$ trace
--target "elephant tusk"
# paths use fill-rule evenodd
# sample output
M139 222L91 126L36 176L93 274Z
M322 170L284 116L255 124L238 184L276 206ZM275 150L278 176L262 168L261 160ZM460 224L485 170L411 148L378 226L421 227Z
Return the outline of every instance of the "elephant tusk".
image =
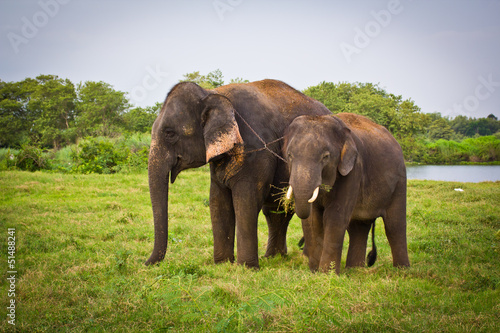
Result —
M289 188L286 195L286 199L289 200L290 200L293 192L292 186L289 186Z
M308 203L312 203L317 199L319 192L319 187L317 187L314 191L312 196L308 201Z

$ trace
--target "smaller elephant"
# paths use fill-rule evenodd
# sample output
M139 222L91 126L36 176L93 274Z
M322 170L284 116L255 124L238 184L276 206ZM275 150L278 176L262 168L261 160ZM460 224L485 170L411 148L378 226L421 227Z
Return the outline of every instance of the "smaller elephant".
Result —
M301 218L305 241L304 253L308 258L311 271L328 271L334 267L337 274L339 274L344 237L347 230L349 237L349 245L346 263L346 267L364 266L368 235L377 218L382 216L393 258L393 265L397 267L406 267L410 265L408 255L406 233L406 171L401 147L391 134L383 127L360 115L345 113L335 116L331 115L319 116L302 116L295 119L285 132L283 151L288 163L290 174L288 197L294 196L296 214ZM374 250L368 257L369 264L373 264L376 254Z

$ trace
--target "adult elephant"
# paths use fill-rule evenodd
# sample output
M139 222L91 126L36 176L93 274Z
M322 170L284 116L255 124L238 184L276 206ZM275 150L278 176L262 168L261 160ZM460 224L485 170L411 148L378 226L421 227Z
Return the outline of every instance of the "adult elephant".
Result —
M376 124L363 116L345 113L334 116L306 116L295 118L285 133L284 153L288 160L290 175L288 197L294 196L296 214L301 218L305 240L305 253L309 258L309 266L312 271L328 271L334 265L337 275L340 271L341 256L345 232L349 232L349 246L346 263L347 267L364 266L368 234L377 217L382 217L392 253L394 266L409 266L406 233L406 171L401 147L391 134L383 127ZM370 259L372 265L376 258L376 251Z
M331 113L325 106L282 82L274 80L264 80L245 84L231 84L207 91L194 83L179 83L171 89L153 126L148 168L149 185L154 218L155 239L153 252L145 264L153 264L163 260L167 249L168 229L168 205L169 175L172 184L182 170L199 167L210 162L211 181L210 192L210 210L214 242L214 262L234 261L234 251L235 233L237 241L237 263L259 268L258 253L257 220L261 208L266 217L269 228L266 256L287 253L286 234L291 214L276 214L278 196L274 195L289 181L286 163L281 160L281 138L287 126L299 115L321 115Z

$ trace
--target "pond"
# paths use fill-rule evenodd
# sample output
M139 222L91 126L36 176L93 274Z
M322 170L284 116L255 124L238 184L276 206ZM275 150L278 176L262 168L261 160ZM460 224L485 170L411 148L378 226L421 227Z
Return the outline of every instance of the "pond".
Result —
M500 165L424 165L420 166L407 166L407 178L410 179L432 180L447 181L472 182L474 183L488 181L500 181Z

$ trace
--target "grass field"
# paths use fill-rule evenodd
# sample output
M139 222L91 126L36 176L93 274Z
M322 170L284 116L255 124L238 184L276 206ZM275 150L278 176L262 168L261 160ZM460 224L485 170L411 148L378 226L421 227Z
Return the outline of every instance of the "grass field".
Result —
M268 331L285 332L498 332L500 328L500 183L455 183L410 180L408 190L408 233L411 268L402 270L392 268L392 256L380 221L377 226L378 260L372 268L345 270L340 275L311 273L296 244L302 236L300 222L295 216L291 223L288 239L289 256L261 260L261 271L249 270L234 264L214 265L212 261L212 239L208 203L209 174L206 168L183 172L171 187L169 247L165 261L154 267L143 266L153 247L153 222L146 174L82 175L50 173L0 172L0 245L2 262L0 330L27 332L207 332L211 331L244 332ZM15 296L9 295L8 228L15 228ZM259 221L259 253L264 255L267 236L267 226L262 215ZM15 300L15 327L8 323L7 308Z

